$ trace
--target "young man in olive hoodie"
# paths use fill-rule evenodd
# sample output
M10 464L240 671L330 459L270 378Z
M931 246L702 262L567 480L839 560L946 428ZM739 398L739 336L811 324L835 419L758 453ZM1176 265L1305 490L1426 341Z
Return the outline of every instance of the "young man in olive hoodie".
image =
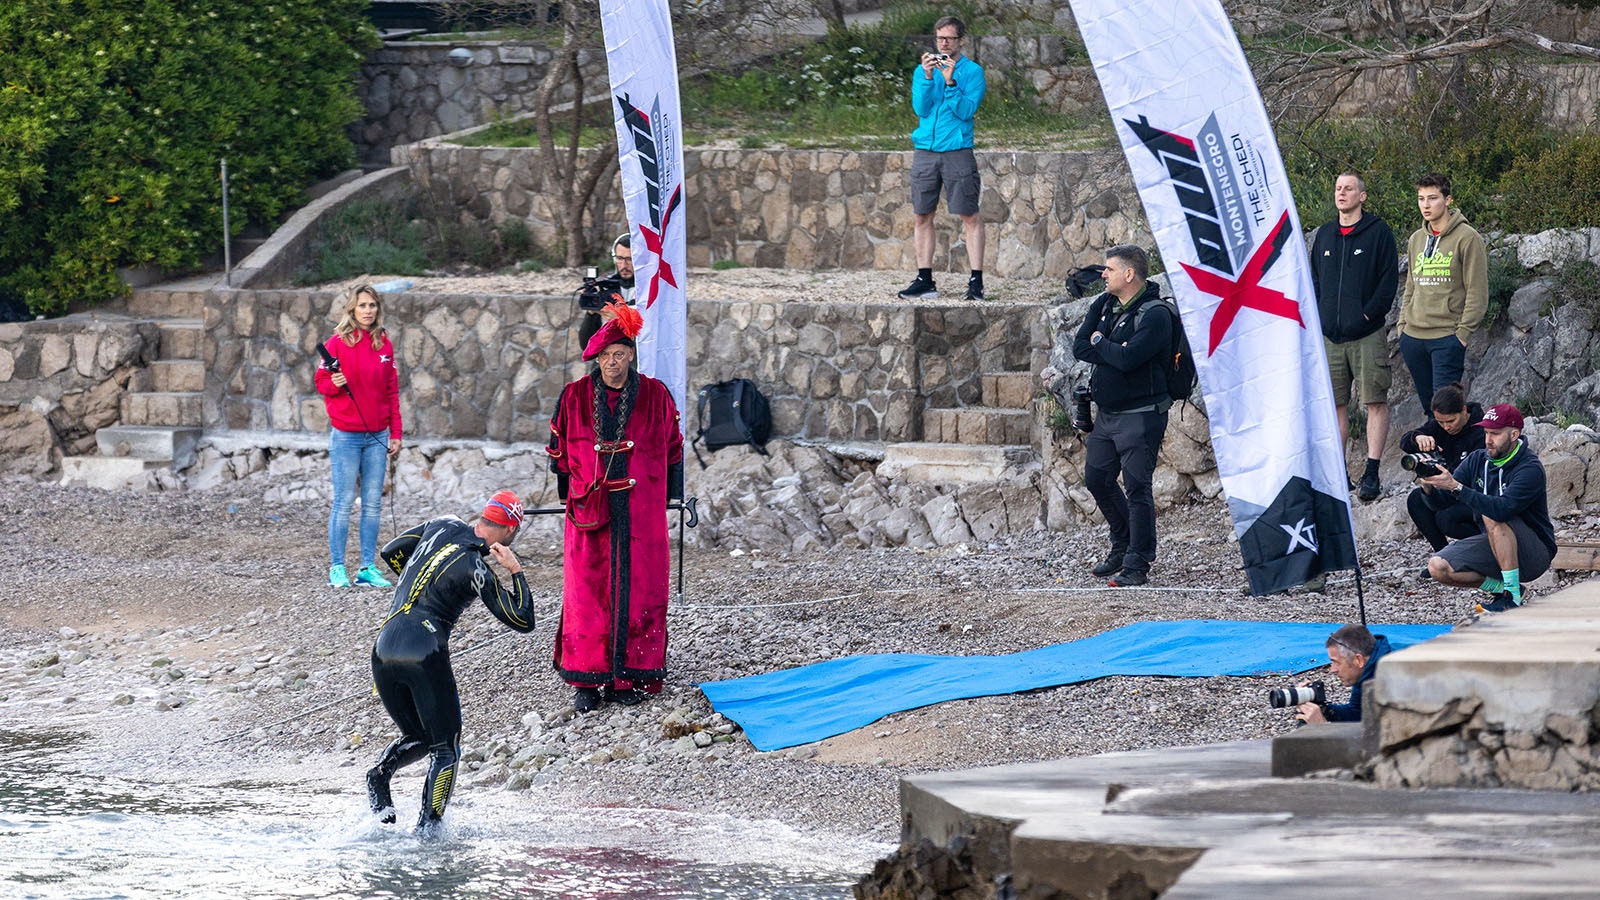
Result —
M1375 500L1380 494L1379 463L1389 434L1390 412L1387 398L1391 380L1389 356L1382 327L1397 295L1398 259L1393 232L1379 216L1363 211L1367 196L1363 178L1351 170L1337 176L1333 197L1338 218L1317 228L1311 252L1311 273L1332 381L1343 450L1347 427L1347 410L1353 393L1359 395L1367 416L1367 458L1358 493L1362 501Z
M1435 389L1463 379L1465 347L1472 333L1480 326L1487 307L1487 252L1485 242L1459 211L1451 208L1452 199L1449 178L1432 172L1417 180L1418 202L1425 224L1411 235L1408 242L1408 273L1398 323L1400 350L1413 379L1424 410L1428 410Z

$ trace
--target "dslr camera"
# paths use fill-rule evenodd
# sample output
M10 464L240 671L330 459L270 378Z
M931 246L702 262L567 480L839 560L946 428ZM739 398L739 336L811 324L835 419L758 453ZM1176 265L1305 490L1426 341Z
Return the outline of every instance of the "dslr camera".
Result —
M1401 458L1401 467L1419 478L1433 476L1446 471L1447 467L1439 457L1431 453L1422 452L1404 454Z
M1086 385L1078 385L1072 391L1073 408L1071 424L1078 431L1085 434L1092 432L1093 424L1091 405L1092 395L1090 387Z
M620 276L599 277L597 268L592 266L587 268L583 285L577 292L578 305L581 310L597 313L616 297L620 297L623 286Z
M1304 687L1290 687L1275 689L1268 692L1269 705L1273 708L1293 708L1305 703L1324 704L1326 700L1324 681L1315 681Z

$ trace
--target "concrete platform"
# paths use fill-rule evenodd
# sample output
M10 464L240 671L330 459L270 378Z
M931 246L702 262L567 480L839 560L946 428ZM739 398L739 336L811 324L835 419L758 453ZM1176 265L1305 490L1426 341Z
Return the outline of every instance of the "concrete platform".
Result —
M1353 781L1268 778L1272 742L1254 741L1200 747L1130 753L912 777L901 781L904 834L910 844L925 837L942 847L965 835L977 882L991 884L1008 876L1016 898L1140 896L1171 898L1307 897L1340 895L1419 898L1596 896L1600 891L1600 858L1593 849L1600 830L1600 796L1589 793L1464 790L1421 791L1384 789Z
M903 442L886 444L883 459L877 469L877 475L887 478L904 478L939 483L963 483L992 482L1000 479L1007 470L1025 465L1035 459L1031 447L1020 445L939 443L935 442Z

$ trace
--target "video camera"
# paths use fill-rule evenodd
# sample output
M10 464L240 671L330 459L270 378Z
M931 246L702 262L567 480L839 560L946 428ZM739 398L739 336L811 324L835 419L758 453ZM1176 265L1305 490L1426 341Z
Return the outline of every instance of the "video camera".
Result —
M1275 689L1268 692L1269 705L1273 708L1293 708L1305 703L1324 704L1326 700L1325 685L1323 681L1315 681L1304 687L1299 686Z
M1401 467L1418 478L1427 477L1439 474L1447 470L1445 463L1436 455L1424 452L1404 454L1401 458Z
M601 279L598 275L598 269L592 266L587 268L583 285L577 292L578 305L581 310L597 312L614 299L620 299L623 286L621 276L613 275Z

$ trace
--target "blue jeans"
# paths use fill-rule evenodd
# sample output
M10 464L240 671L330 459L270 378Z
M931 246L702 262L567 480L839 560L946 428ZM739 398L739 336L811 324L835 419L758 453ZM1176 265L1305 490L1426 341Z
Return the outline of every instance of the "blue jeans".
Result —
M358 480L361 494L361 510L359 533L361 568L375 563L381 518L381 501L387 464L388 429L373 433L341 431L335 428L330 431L329 455L331 464L334 500L327 528L331 565L344 565L351 513L355 502Z
M1420 398L1424 414L1431 418L1431 400L1436 391L1452 383L1461 381L1464 373L1465 346L1453 335L1425 340L1402 334L1399 340L1399 349L1412 377Z

